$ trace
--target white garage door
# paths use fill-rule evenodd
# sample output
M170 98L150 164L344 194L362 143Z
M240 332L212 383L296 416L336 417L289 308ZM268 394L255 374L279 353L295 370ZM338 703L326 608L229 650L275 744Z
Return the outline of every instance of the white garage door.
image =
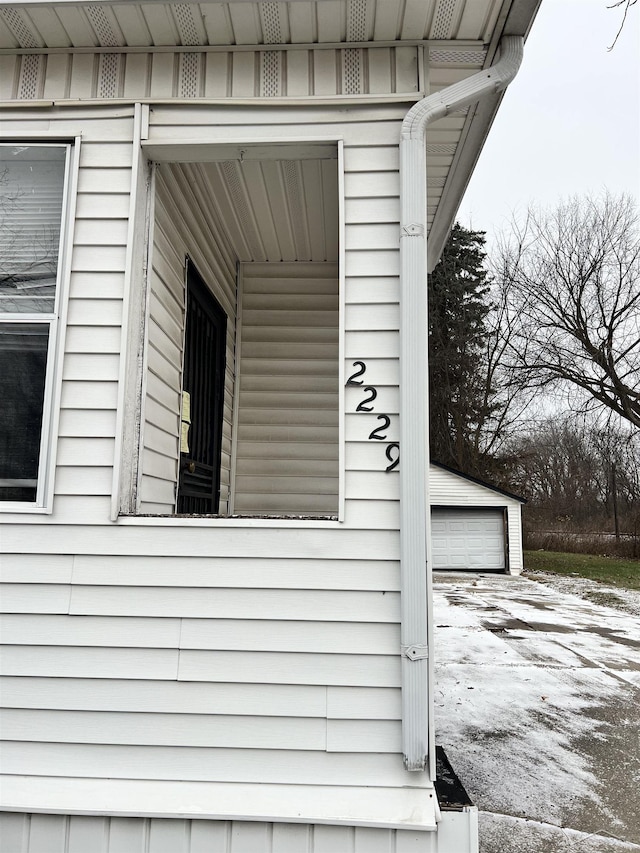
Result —
M432 507L431 519L433 569L466 569L488 571L504 571L506 566L505 557L504 515L502 509L489 508L485 509L462 509L443 507Z

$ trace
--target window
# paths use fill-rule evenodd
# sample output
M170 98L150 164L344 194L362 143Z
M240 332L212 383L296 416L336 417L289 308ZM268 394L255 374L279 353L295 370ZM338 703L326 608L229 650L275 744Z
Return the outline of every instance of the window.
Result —
M139 467L135 473L137 495L122 514L337 518L339 504L340 404L339 371L340 327L339 243L340 227L338 145L324 142L313 145L244 146L238 151L212 146L206 162L161 162L155 168L142 406L141 410Z
M44 504L46 472L45 456L48 443L53 357L59 296L60 247L63 221L65 177L69 145L20 145L12 143L0 145L0 400L0 500L38 506Z

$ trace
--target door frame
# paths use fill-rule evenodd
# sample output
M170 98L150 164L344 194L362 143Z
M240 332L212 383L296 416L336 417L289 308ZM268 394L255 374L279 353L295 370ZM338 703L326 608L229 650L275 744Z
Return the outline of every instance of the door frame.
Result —
M203 311L217 330L217 355L215 369L216 375L213 391L213 472L211 499L214 506L206 515L217 515L219 511L221 480L221 465L226 363L226 338L228 317L222 306L211 290L191 257L186 254L184 267L185 285L185 314L183 340L183 355L181 393L181 402L185 391L185 364L187 348L187 331L189 320L189 303L190 295L197 299ZM179 468L176 489L175 515L180 515L179 506L182 489L184 455L181 450L179 457Z

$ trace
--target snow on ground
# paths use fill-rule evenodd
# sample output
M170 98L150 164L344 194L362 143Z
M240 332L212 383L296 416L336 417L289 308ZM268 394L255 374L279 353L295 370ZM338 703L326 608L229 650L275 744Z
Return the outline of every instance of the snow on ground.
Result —
M581 833L570 829L563 829L538 822L505 816L486 813L480 813L480 822L481 848L504 853L545 853L625 853L625 851L638 851L638 845L600 834Z
M458 775L481 812L481 850L485 853L578 851L640 849L640 783L640 619L519 576L435 574L436 740L443 745Z

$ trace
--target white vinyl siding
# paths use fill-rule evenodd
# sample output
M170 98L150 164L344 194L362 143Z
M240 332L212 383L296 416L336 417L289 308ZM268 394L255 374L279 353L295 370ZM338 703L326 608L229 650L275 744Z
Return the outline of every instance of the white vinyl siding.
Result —
M161 811L198 789L194 809L205 809L213 798L237 817L257 803L284 817L294 801L305 814L350 802L352 812L371 820L429 805L428 778L404 770L401 757L397 471L386 474L385 442L368 439L380 412L390 416L389 441L397 440L398 402L396 196L391 195L398 168L396 143L403 106L339 110L306 107L257 111L242 106L220 110L164 105L151 110L150 145L172 137L210 143L212 138L344 140L346 225L344 363L337 361L339 336L332 331L331 370L350 376L355 359L367 362L366 380L378 389L377 411L355 413L363 391L345 388L345 521L124 516L111 523L110 508L123 306L133 113L127 106L60 108L50 132L84 131L77 216L83 243L76 245L72 270L54 512L45 523L13 515L3 529L3 608L7 610L4 701L9 710L6 755L7 788L43 802L51 795L79 809L95 785L118 807L141 811L159 789ZM190 254L228 312L231 326L235 318L235 258L220 240L220 229L205 229L201 212L207 195L199 166L160 163L149 313L170 332L147 351L145 389L159 414L178 404L177 369L162 383L150 379L156 349L178 350L179 302L185 251ZM151 430L172 450L158 454L172 462L177 434ZM173 513L173 500L147 503L149 513ZM314 453L334 466L333 451L314 443ZM235 366L231 341L227 354L229 395ZM17 130L39 118L13 114ZM141 291L142 273L134 272L132 291ZM331 444L339 421L333 402ZM381 173L385 195L380 200L375 186ZM332 306L336 289L334 267L330 276ZM384 226L366 238L369 225ZM155 456L143 452L143 465Z
M434 853L448 848L439 847L436 834L410 830L364 827L232 821L191 820L177 819L171 821L155 818L134 818L40 814L26 815L8 812L0 815L0 828L7 850L29 853L105 853L200 853L223 850L227 853L344 853L351 851L358 853Z
M339 302L337 270L334 264L245 264L242 268L242 315L234 512L249 514L337 515L338 506L338 327Z

